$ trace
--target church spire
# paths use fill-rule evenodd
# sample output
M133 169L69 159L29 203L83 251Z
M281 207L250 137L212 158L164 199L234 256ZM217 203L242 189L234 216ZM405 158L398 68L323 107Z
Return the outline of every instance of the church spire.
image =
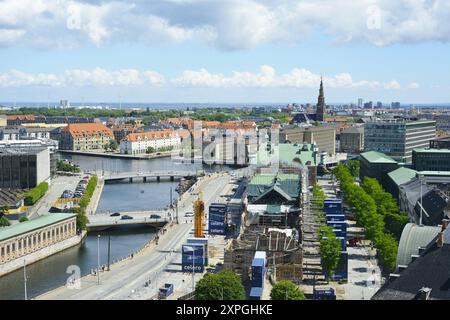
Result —
M323 83L323 79L321 75L321 78L319 94L316 112L316 120L319 121L324 121L325 117L325 107L326 109L325 103L324 90Z

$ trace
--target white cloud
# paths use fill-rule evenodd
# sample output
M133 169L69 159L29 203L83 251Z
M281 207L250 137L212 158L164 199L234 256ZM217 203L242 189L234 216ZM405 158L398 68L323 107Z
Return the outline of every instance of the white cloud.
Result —
M400 89L401 87L400 83L399 82L395 80L392 80L384 84L384 88L387 89Z
M234 88L318 88L321 76L303 68L295 68L286 73L280 74L271 66L263 65L258 72L240 71L234 71L228 75L220 73L213 73L205 69L183 71L178 77L168 78L158 72L150 70L141 71L134 69L108 70L101 68L95 68L91 70L75 69L67 70L61 74L27 73L15 70L0 73L0 87L9 87L39 86L62 87L140 87L144 86L157 87ZM344 88L395 89L401 89L401 84L395 80L384 83L378 81L364 80L355 81L349 73L340 73L333 76L323 76L324 85L329 88ZM410 88L418 84L414 82L409 84Z
M406 86L410 89L416 89L420 88L420 84L416 82L413 82L407 85L409 86Z
M132 1L124 0L107 1L93 0L0 0L0 46L52 47L63 48L79 46L89 42L97 46L110 42L141 41L152 45L167 42L179 43L189 40L200 41L224 49L243 49L252 48L266 43L281 42L296 43L303 40L315 31L323 32L331 37L332 41L337 43L356 42L364 42L379 46L383 46L400 43L415 43L433 41L450 42L450 2L446 0L302 0L281 0L277 1L261 0L219 0L215 1L193 0L164 0L158 1L136 0Z

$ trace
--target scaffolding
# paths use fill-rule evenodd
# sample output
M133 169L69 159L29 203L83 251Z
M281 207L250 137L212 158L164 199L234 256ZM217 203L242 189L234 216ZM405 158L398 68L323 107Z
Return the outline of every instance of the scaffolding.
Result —
M292 229L283 229L267 228L255 225L247 228L243 234L237 239L235 239L225 248L224 267L235 272L240 275L243 281L249 280L250 276L250 268L256 251L265 251L267 255L267 265L269 269L272 269L273 275L277 280L290 280L298 282L303 278L302 263L302 249L299 243L296 231Z
M202 192L199 192L198 198L197 199L194 203L194 237L198 238L202 238L204 237L203 232L205 217L204 218L205 212L205 205L203 200L202 199Z

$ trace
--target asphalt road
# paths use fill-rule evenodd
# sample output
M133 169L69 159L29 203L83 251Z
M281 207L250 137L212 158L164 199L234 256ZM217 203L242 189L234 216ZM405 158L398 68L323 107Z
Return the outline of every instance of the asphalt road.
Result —
M184 213L193 211L192 207L193 203L198 196L187 192L180 200L179 213L179 224L167 229L169 230L161 237L158 245L149 247L132 259L127 260L113 266L109 272L102 272L100 276L100 284L97 284L97 277L90 275L81 279L81 288L71 290L66 287L62 287L45 294L36 299L88 300L109 299L127 299L148 280L156 277L163 272L175 258L180 255L175 252L180 250L182 244L188 237L192 236L193 230L192 218L188 218L184 217ZM225 187L232 178L228 175L219 174L212 177L207 177L198 183L198 190L202 191L206 207L212 202L216 201ZM158 288L155 285L154 293Z

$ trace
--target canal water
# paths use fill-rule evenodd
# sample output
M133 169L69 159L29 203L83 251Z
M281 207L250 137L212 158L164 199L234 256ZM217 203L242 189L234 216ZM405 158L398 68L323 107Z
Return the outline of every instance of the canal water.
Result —
M111 260L117 260L128 256L140 248L155 236L156 230L147 226L129 227L101 232L90 233L81 244L33 264L27 267L28 283L28 297L32 298L65 284L70 275L66 273L68 266L79 265L82 275L89 274L97 265L97 235L100 234L100 240L101 264L107 264L107 248L108 238L111 237ZM179 196L175 190L177 182L150 182L146 183L129 183L109 184L105 185L97 212L151 210L163 208L170 203L170 189L173 189L173 201ZM161 158L149 160L137 160L102 158L74 155L60 155L60 159L67 159L79 165L83 171L98 171L102 170L123 172L140 171L184 171L202 169L201 164L179 164L172 162L170 158ZM0 300L24 299L24 285L23 270L19 270L0 278Z
M108 237L111 237L111 248L110 257L111 261L117 260L128 256L139 249L147 242L154 237L155 230L147 227L128 227L123 229L104 232L97 232L89 234L82 243L76 246L37 262L31 265L27 266L27 288L28 298L33 298L50 290L65 284L70 274L66 273L68 267L74 265L79 266L82 275L86 275L90 273L92 269L97 269L97 235L100 235L100 262L102 266L107 264ZM23 269L21 269L0 278L0 300L15 300L24 299L24 274Z

